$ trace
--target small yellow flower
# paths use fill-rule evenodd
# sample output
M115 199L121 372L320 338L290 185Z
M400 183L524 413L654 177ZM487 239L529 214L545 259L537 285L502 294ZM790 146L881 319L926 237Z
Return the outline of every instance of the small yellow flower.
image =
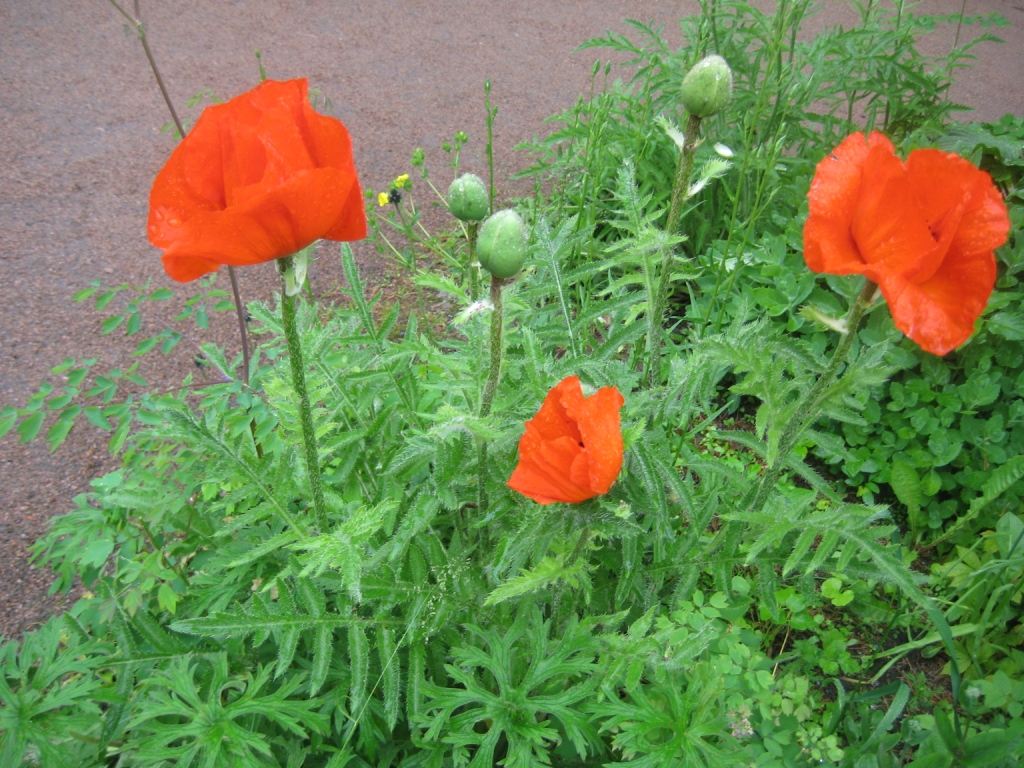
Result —
M386 206L389 202L388 195L385 191L378 194L377 199L379 206L382 207Z
M404 188L407 184L409 180L409 174L402 174L395 179L393 184L396 188L400 189Z

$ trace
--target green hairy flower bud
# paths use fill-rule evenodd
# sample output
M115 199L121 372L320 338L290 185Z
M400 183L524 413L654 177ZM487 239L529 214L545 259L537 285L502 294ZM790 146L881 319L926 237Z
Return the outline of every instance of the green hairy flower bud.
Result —
M463 221L481 221L486 217L489 205L487 190L482 180L476 175L467 173L454 180L450 186L447 195L447 204L450 211L455 217Z
M525 224L519 214L512 210L503 210L495 213L486 220L480 229L477 242L477 256L481 265L495 277L502 279L511 277L520 271L525 260L527 248L527 233Z
M709 117L721 111L731 100L732 84L732 73L727 63L720 55L710 55L701 60L690 70L682 81L681 90L682 103L689 114L701 118Z

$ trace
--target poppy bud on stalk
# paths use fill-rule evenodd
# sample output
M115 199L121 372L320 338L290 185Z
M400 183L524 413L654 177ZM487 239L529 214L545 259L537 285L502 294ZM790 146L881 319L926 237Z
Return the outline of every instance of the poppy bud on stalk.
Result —
M731 101L732 83L732 72L724 58L717 55L710 55L699 61L687 74L682 81L681 90L682 103L689 114L699 118L707 118L721 111Z
M449 188L447 196L447 203L450 213L462 221L475 222L483 220L487 215L489 203L487 190L482 180L476 175L467 173L454 180Z
M477 244L477 256L481 266L498 279L510 278L520 271L525 260L527 248L527 237L526 226L519 214L510 209L496 212L485 221L480 229Z

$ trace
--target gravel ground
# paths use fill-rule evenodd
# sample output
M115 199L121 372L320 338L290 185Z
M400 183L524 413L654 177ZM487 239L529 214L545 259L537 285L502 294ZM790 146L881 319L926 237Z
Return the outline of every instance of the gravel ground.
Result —
M547 132L542 119L571 105L587 88L596 51L571 52L580 42L608 31L628 32L622 19L634 16L664 24L671 43L679 44L677 18L696 10L696 3L664 0L410 0L400 1L176 0L172 3L142 2L152 48L179 112L193 121L199 110L184 107L190 96L207 89L225 99L251 88L258 79L253 52L259 48L271 78L308 77L329 99L352 133L363 186L379 189L408 168L410 150L423 146L436 178L447 180L440 143L462 129L472 137L463 157L463 169L485 174L482 81L492 79L492 100L499 108L495 138L500 180L526 162L510 148L530 136ZM110 3L99 0L1 0L0 21L0 405L22 405L55 364L64 359L97 357L97 372L130 366L134 342L116 333L100 337L101 315L70 298L93 281L172 287L185 299L196 291L166 279L145 233L149 184L175 144L160 128L169 120L138 41ZM91 479L113 468L103 435L83 422L55 455L42 444L19 445L10 434L0 442L0 484L9 496L0 510L0 636L15 636L44 620L63 604L46 594L51 575L28 566L28 545L43 533L50 517L65 512ZM959 82L954 97L975 108L981 120L1024 111L1024 2L968 2L967 13L1001 13L1013 26L998 31L1008 44L978 48L978 65ZM173 387L190 370L196 342L211 340L236 348L233 316L215 317L208 334L182 344L169 358L145 358L139 371L158 389ZM244 297L269 298L277 281L272 264L238 270ZM314 269L313 288L325 292L342 279L339 261L328 249ZM812 28L854 18L843 3L828 2ZM355 246L363 270L379 282L387 277L371 248ZM180 302L145 313L146 328L157 333L178 309ZM924 0L921 11L955 13L962 5L954 0ZM927 42L937 51L948 50L950 40L939 33Z

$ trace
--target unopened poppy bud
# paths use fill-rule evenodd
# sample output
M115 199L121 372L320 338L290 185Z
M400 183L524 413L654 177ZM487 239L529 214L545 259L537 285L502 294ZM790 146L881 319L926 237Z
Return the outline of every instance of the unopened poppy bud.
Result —
M687 74L682 81L681 90L682 103L689 114L701 118L709 117L721 111L731 100L732 86L732 72L724 58L717 55L710 55L698 62Z
M481 227L478 236L476 253L482 267L488 271L495 277L501 279L510 278L520 271L525 260L527 248L527 237L526 226L519 214L512 210L503 210L495 213L486 220Z
M454 180L449 188L447 196L447 204L450 211L455 217L463 221L475 222L483 220L487 215L489 203L487 190L482 180L476 175L467 173Z

